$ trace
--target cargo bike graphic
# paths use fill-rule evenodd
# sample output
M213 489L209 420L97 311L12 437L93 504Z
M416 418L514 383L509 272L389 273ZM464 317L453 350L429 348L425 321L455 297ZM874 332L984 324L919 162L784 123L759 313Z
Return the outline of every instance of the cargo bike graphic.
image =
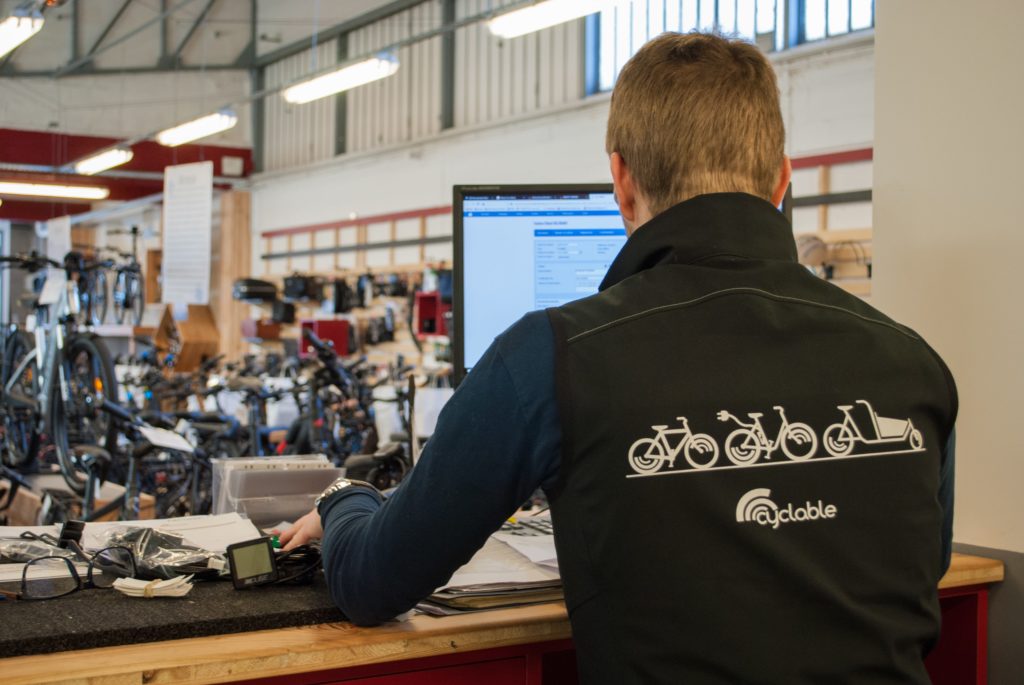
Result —
M865 400L856 400L856 404L861 406L871 420L858 422L853 415L856 408L854 405L840 405L836 407L845 415L843 421L830 425L823 434L823 441L826 451L834 457L849 456L857 443L867 446L902 444L908 445L910 451L920 451L923 447L923 438L920 430L916 429L910 419L895 419L878 416L870 403ZM866 431L862 431L860 424L864 424Z

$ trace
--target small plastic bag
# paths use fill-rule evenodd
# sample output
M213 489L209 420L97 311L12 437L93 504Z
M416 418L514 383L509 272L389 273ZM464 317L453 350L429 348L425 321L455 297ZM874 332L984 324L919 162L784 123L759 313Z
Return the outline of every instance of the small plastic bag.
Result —
M14 539L0 540L0 562L9 563L25 563L32 560L50 556L57 556L77 560L75 553L70 550L57 547L38 540Z
M132 550L136 559L137 570L140 577L144 578L169 580L182 575L194 575L196 580L217 578L226 566L226 560L223 555L196 547L185 542L184 537L168 531L152 528L124 526L110 529L105 533L104 546L123 546Z

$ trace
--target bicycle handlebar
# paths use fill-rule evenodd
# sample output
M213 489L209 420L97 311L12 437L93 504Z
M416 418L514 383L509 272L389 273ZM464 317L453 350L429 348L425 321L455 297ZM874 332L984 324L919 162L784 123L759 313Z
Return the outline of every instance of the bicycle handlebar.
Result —
M36 272L50 266L58 268L63 268L63 264L40 254L34 252L27 255L20 255L0 257L0 263L12 264L31 272Z

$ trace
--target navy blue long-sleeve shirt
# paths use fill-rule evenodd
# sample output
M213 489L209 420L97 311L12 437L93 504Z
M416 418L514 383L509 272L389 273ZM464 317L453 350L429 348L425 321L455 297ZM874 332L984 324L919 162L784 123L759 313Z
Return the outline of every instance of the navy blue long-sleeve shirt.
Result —
M545 312L532 312L520 319L496 339L445 406L417 465L385 504L368 489L346 489L323 504L323 563L333 600L355 624L374 625L404 612L445 583L457 568L467 562L497 528L539 487L547 488L557 481L561 458L561 433L554 381L554 337ZM949 565L952 531L954 438L951 434L943 463L939 497L944 511L942 569Z

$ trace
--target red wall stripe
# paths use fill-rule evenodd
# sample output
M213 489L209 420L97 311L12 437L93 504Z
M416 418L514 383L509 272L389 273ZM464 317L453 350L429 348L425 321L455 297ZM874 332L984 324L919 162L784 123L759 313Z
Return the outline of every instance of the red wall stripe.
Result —
M275 229L262 232L261 237L270 238L292 234L311 233L320 231L365 225L384 223L446 214L450 214L453 209L450 205L429 208L361 217L324 223L287 228Z
M854 150L799 157L795 157L791 159L793 170L824 166L838 165L863 161L871 161L873 158L873 148L864 148Z

